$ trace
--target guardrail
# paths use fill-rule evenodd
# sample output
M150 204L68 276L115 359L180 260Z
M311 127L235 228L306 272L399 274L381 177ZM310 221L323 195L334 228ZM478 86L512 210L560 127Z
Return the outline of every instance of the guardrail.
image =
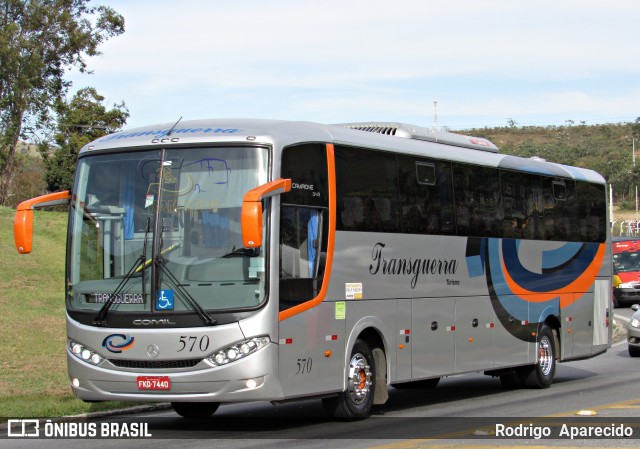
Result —
M616 237L620 236L627 237L634 237L640 235L640 220L622 220L612 222L611 231L611 235Z

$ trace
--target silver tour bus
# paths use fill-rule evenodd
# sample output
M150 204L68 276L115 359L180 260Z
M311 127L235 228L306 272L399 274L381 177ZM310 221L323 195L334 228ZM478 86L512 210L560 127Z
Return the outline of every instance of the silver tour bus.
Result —
M590 170L501 154L488 140L396 123L325 125L303 122L225 119L182 122L138 128L102 137L80 150L73 191L54 193L23 202L17 209L14 227L17 250L31 252L33 207L65 203L70 204L65 282L68 372L72 392L81 400L168 401L184 417L208 417L224 402L264 400L277 402L310 397L320 398L329 416L342 419L366 418L372 406L388 400L388 388L431 388L444 376L481 372L499 378L506 388L547 388L552 382L557 362L589 358L611 347L611 254L604 178Z

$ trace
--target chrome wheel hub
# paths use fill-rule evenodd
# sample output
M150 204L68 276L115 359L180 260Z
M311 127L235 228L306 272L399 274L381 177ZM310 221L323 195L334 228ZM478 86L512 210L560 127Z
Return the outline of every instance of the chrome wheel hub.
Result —
M372 374L371 369L363 355L358 353L351 358L349 369L347 391L354 403L359 404L366 400L370 392L370 388L372 384L371 380Z
M551 342L544 336L539 343L538 352L539 350L539 364L541 372L544 376L548 376L552 370L553 364L553 352L551 346Z

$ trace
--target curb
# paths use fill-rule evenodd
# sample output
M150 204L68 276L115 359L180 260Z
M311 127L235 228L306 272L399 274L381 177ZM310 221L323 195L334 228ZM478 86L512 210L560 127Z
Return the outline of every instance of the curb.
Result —
M171 409L172 407L170 403L155 403L148 405L142 405L118 409L100 411L85 413L77 415L70 415L57 418L51 418L51 420L61 421L83 419L100 418L114 416L156 411L167 410Z
M75 415L68 415L60 417L38 418L33 418L34 422L36 419L41 424L48 422L63 422L83 420L116 416L147 412L167 410L172 408L170 403L155 403L148 405L142 405L125 408L93 412L86 413ZM5 431L8 427L8 422L0 423L0 429ZM26 418L15 418L21 420Z

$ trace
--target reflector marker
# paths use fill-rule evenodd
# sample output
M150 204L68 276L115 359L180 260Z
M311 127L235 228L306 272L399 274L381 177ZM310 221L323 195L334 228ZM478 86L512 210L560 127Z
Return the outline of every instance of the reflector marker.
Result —
M521 324L524 325L528 325L529 323L529 321L527 320L521 321Z
M454 332L456 328L455 325L453 326L448 326L446 327L446 331L450 332Z
M325 338L326 341L334 341L338 340L338 335L336 334L332 334L334 335L327 335Z
M400 330L399 334L402 335L410 335L410 329L402 329L404 330Z
M572 320L572 317L567 317L566 320L568 322L572 322L573 318Z
M294 343L292 338L285 338L283 339L279 339L279 344L286 344L286 345Z
M495 323L487 323L486 326L487 329L493 329L495 327Z

